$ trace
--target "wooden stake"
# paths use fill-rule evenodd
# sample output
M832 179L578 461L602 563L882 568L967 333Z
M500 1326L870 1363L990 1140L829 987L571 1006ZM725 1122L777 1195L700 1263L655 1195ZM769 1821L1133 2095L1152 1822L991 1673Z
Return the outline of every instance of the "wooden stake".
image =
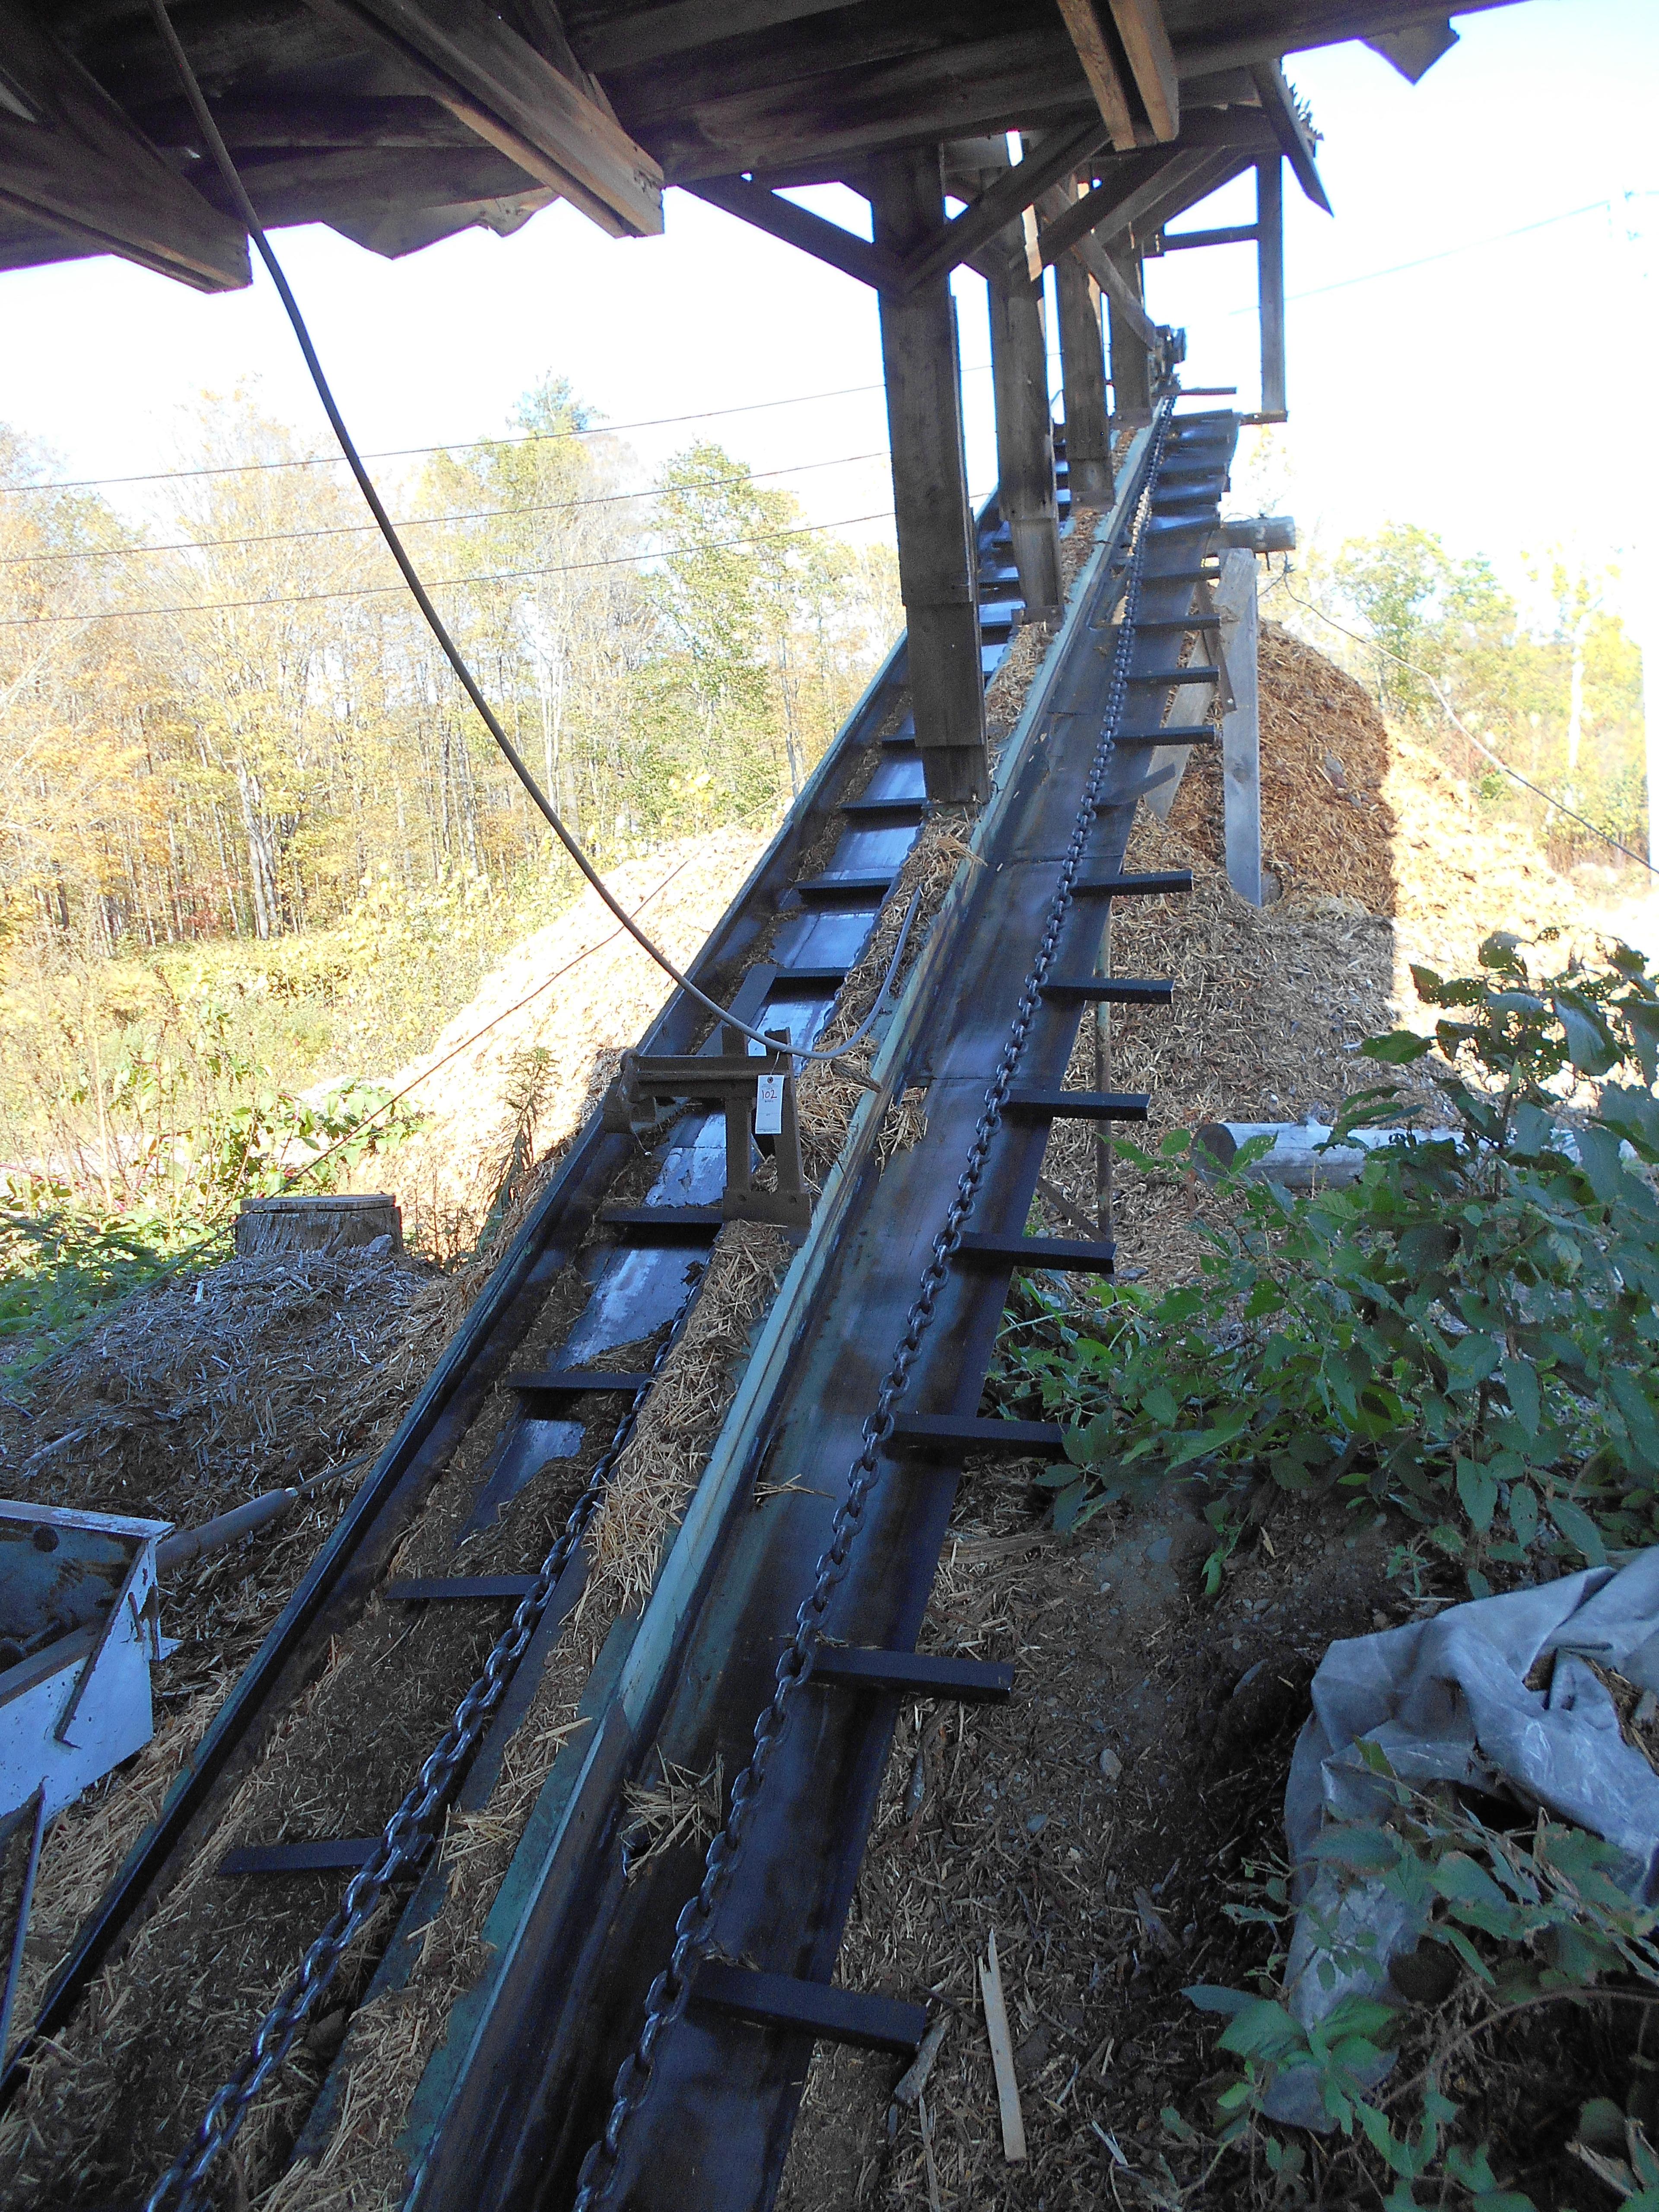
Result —
M988 1937L988 1959L979 1966L982 1997L997 2087L1006 2161L1012 2164L1025 2162L1027 2150L1011 2039L998 1959L994 1929Z

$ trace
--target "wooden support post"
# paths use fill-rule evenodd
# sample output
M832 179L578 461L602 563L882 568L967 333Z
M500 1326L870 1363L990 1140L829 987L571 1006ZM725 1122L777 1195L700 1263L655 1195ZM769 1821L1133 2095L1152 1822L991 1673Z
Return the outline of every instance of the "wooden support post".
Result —
M989 286L989 313L1000 511L1008 526L1028 621L1048 621L1058 616L1061 601L1057 506L1042 300L1028 278L1022 233L1017 228L1004 237L1010 252L1010 283Z
M1055 266L1061 356L1066 456L1073 507L1109 508L1114 498L1100 304L1090 276L1072 255L1066 255Z
M902 596L907 614L909 685L927 796L937 800L977 802L989 793L974 528L967 489L956 320L947 272L941 270L902 297L882 292L880 314ZM924 249L945 221L939 149L884 154L871 162L868 173L877 247L900 258Z
M1141 424L1152 421L1152 351L1114 302L1109 307L1111 373L1114 398L1113 416L1122 424ZM1144 297L1141 258L1127 238L1119 237L1106 246L1106 253L1138 301Z
M1283 202L1282 156L1275 155L1257 164L1257 244L1261 342L1261 410L1263 415L1283 416L1286 412L1285 334L1283 248Z
M1235 702L1223 718L1224 831L1226 869L1232 888L1255 907L1263 903L1261 826L1258 679L1258 611L1256 557L1253 552L1234 549L1223 553L1215 603L1221 619L1221 648Z

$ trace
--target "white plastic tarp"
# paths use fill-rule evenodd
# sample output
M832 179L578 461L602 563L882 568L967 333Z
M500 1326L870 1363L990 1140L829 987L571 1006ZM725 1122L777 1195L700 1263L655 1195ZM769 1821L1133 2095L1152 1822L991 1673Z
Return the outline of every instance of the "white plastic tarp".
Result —
M1285 1820L1299 1910L1286 1967L1287 2005L1304 2027L1315 2023L1346 1994L1388 1996L1388 1960L1415 1946L1423 1926L1377 1883L1354 1882L1308 1856L1326 1822L1380 1819L1390 1809L1387 1785L1364 1761L1358 1743L1378 1745L1399 1780L1420 1789L1452 1785L1486 1793L1595 1832L1624 1854L1626 1886L1644 1904L1659 1903L1659 1774L1624 1737L1612 1698L1585 1659L1659 1693L1659 1547L1642 1552L1620 1569L1595 1568L1543 1585L1461 1605L1418 1624L1331 1644L1312 1684L1312 1714L1297 1742L1286 1791ZM1267 2101L1269 2116L1304 2125L1326 2126L1310 2075L1281 2075ZM1557 1654L1546 1688L1528 1690L1526 1679L1547 1654Z

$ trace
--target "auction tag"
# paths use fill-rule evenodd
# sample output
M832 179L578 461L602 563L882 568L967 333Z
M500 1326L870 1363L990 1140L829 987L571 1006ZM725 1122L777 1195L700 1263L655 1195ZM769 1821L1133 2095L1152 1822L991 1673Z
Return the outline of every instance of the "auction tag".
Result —
M785 1078L781 1073L768 1073L758 1077L755 1128L757 1135L781 1135Z

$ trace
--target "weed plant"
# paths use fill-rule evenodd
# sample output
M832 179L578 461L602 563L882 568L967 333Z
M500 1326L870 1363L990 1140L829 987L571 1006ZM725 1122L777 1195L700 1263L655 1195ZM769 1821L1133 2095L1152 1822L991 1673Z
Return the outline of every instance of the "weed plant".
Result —
M1659 997L1642 956L1620 946L1607 964L1534 980L1517 940L1497 935L1482 945L1480 975L1452 981L1415 969L1419 994L1443 1012L1431 1038L1402 1031L1369 1041L1363 1051L1386 1066L1421 1063L1451 1115L1454 1135L1377 1147L1354 1185L1299 1198L1245 1177L1249 1146L1228 1179L1235 1218L1210 1230L1200 1281L1160 1293L1113 1285L1080 1310L1051 1298L1040 1327L1006 1334L1001 1387L1069 1422L1066 1460L1043 1475L1062 1532L1180 1474L1204 1477L1218 1542L1206 1571L1214 1593L1250 1486L1261 1480L1403 1516L1409 1552L1455 1561L1474 1595L1659 1537L1659 1206L1647 1170L1659 1161ZM1329 1142L1415 1116L1422 1097L1388 1080L1348 1100ZM1191 1160L1190 1139L1176 1132L1153 1156L1121 1146L1146 1170L1167 1171Z

